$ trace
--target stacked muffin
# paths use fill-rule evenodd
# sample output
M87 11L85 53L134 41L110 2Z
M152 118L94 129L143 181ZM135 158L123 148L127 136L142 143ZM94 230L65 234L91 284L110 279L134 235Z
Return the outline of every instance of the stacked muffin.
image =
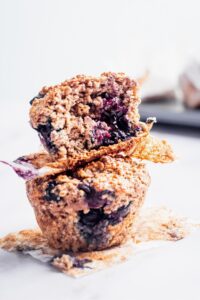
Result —
M34 176L28 176L26 183L28 197L34 209L37 221L43 233L47 238L51 246L63 250L78 251L99 250L124 243L130 236L135 217L144 201L145 195L150 182L150 178L142 159L148 159L157 162L167 162L173 160L173 154L170 146L164 141L156 141L148 134L153 122L150 118L145 124L139 121L138 107L139 101L137 83L122 73L104 73L98 78L90 77L81 75L65 81L59 85L43 88L37 96L31 100L30 121L33 128L37 131L46 151L19 158L16 162L24 166L30 166L36 170L46 169L46 174L33 172Z

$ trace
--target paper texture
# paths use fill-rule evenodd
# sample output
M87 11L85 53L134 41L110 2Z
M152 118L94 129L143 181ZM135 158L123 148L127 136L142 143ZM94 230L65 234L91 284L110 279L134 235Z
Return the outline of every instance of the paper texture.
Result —
M132 232L132 237L127 243L117 247L101 251L97 251L77 253L76 254L67 252L65 253L49 247L47 241L39 229L31 230L24 230L16 233L10 234L5 237L0 239L0 247L5 250L15 252L20 252L23 254L27 254L40 261L49 264L70 276L77 277L83 276L106 268L133 258L137 259L137 256L145 252L151 251L152 249L166 245L184 238L196 229L200 228L200 222L195 222L186 218L175 215L172 211L164 207L152 208L143 208L134 225Z

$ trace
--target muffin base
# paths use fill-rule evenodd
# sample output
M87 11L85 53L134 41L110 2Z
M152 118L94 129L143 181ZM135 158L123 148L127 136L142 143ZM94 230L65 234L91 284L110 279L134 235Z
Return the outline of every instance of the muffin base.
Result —
M69 250L74 252L81 251L102 250L123 243L129 238L132 225L144 201L146 192L150 182L150 178L144 164L136 162L133 158L120 158L104 157L99 161L93 162L75 171L72 177L65 174L61 175L42 177L27 181L27 195L34 209L37 221L44 235L48 240L51 247L64 250Z

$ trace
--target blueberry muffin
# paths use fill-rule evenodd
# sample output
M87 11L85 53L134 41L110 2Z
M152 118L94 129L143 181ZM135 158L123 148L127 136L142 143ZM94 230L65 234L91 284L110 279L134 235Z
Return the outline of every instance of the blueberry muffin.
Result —
M136 145L134 140L144 135L147 129L144 124L139 122L138 105L140 101L137 91L138 87L137 83L128 77L123 73L110 73L102 73L101 76L96 78L94 77L79 75L58 85L43 88L36 97L31 100L30 119L31 125L38 133L42 143L54 159L59 160L66 159L74 161L91 161L102 156L123 151L128 151Z
M26 182L27 192L28 197L34 209L37 221L44 235L48 240L51 247L64 250L70 250L74 252L81 251L99 250L108 248L125 242L131 233L131 228L135 218L144 200L146 192L150 182L150 178L144 164L136 161L134 158L127 157L123 158L117 158L106 156L83 167L72 171L68 171L58 174L44 176L33 179Z

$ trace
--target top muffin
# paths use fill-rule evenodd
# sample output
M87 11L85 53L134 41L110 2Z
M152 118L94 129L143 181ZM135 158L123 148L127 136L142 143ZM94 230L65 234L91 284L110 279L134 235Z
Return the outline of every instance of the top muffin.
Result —
M70 157L76 160L89 161L98 158L103 155L117 152L130 150L135 144L134 139L141 136L145 133L145 126L139 122L138 105L140 100L137 94L138 86L136 82L128 77L123 73L110 73L104 73L98 78L83 75L79 75L58 85L43 88L36 97L31 100L30 119L32 127L38 131L40 139L47 150L54 159L69 159Z

